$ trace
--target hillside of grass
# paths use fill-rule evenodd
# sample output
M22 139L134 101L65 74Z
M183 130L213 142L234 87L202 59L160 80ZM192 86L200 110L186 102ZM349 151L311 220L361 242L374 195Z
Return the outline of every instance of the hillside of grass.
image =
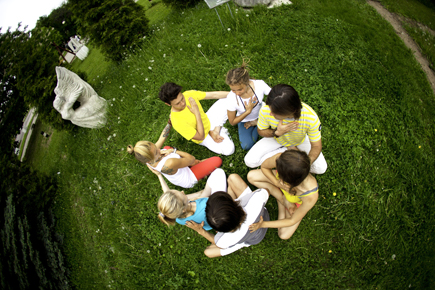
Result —
M108 124L99 130L79 128L74 133L60 133L45 157L44 171L58 176L60 191L56 200L58 227L63 234L72 283L79 289L141 289L218 288L257 289L261 288L292 289L426 289L434 287L435 253L433 247L435 216L433 173L435 161L433 116L435 112L434 96L420 67L389 24L362 0L295 0L293 5L272 9L259 7L247 12L231 4L234 19L225 6L217 8L226 29L222 28L215 12L202 3L190 10L170 13L164 21L158 22L143 48L120 65L110 65L94 87L108 102ZM156 142L167 121L170 109L156 97L163 82L175 82L188 89L208 91L229 89L225 82L225 72L241 64L243 58L250 58L251 77L264 80L271 86L281 83L290 84L298 91L302 99L317 112L322 123L323 152L330 168L325 174L316 176L319 184L319 201L304 219L293 237L286 241L280 240L275 229L269 229L264 240L259 244L218 259L207 259L202 252L209 243L190 229L179 225L169 228L158 221L156 204L161 192L158 178L126 152L126 147L142 139ZM227 174L237 173L245 179L249 169L242 163L245 152L240 148L236 129L227 123L227 127L236 145L236 153L223 159L223 168ZM173 130L166 143L203 159L214 155L207 149L187 141ZM277 204L272 196L266 205L273 220L277 218ZM186 193L198 191L206 185L204 179ZM214 102L205 100L203 107L208 108Z

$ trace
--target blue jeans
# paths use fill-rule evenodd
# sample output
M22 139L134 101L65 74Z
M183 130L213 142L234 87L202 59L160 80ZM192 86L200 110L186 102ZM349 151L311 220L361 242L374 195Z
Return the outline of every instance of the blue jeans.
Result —
M245 123L241 122L239 123L238 124L238 132L239 138L241 145L244 150L249 150L256 142L258 138L257 126L252 126L247 129L244 126Z

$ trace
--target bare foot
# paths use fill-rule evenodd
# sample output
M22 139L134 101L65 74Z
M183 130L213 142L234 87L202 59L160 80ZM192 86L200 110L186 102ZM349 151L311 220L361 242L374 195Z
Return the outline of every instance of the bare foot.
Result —
M220 137L220 127L216 127L215 129L209 132L209 133L213 140L217 143L221 143L224 139L221 135Z

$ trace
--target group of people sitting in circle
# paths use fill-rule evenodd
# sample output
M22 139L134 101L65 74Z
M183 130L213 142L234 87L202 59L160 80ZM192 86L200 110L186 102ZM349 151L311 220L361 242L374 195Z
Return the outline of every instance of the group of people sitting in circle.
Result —
M247 67L245 63L240 67L229 71L225 80L232 92L220 91L206 92L191 90L182 92L182 87L174 83L164 83L159 93L159 98L171 108L169 121L155 144L149 141L140 141L134 146L128 145L128 152L158 176L163 192L158 201L159 219L168 226L177 223L189 227L212 243L204 251L205 255L212 258L226 255L242 248L257 244L263 239L268 228L278 228L278 234L281 239L289 239L297 229L303 218L318 200L318 184L313 174L323 174L327 168L327 163L322 153L321 124L317 115L311 107L301 101L295 89L289 85L279 84L271 88L263 81L250 78ZM237 125L239 140L243 149L248 151L244 159L246 165L251 168L259 168L250 171L247 177L248 181L259 189L253 191L238 174L230 174L227 179L225 172L221 169L222 159L216 156L205 160L198 160L190 154L168 146L162 147L172 127L186 139L205 147L216 153L227 156L234 153L235 146L223 124L228 120L232 126ZM172 184L185 188L192 188L200 179L210 175L203 190L187 195L182 191L169 188L163 176ZM271 222L265 205L270 195L274 196L278 204L278 219ZM205 114L200 100L218 99ZM218 233L213 236L211 229ZM259 135L264 137L257 142ZM263 102L265 94L268 98Z

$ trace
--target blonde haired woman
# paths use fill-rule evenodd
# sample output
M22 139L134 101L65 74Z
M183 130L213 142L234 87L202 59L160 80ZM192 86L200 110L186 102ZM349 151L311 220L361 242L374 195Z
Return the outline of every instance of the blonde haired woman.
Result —
M244 150L249 150L254 145L258 138L257 127L257 122L264 95L268 95L271 89L263 80L255 80L250 78L247 63L243 62L242 66L228 71L226 78L226 82L232 90L227 96L227 109L228 119L231 125L238 125L239 139Z
M212 229L206 219L205 209L209 196L215 192L227 190L226 177L225 172L219 168L214 171L207 180L206 187L201 191L187 195L182 191L175 190L168 187L160 172L150 168L158 177L164 192L158 201L157 206L160 211L158 217L162 222L169 226L178 223L182 225L185 225L187 221L193 221L199 224L204 223L203 228L208 231Z
M159 140L154 144L149 141L138 141L134 148L131 144L127 148L127 152L135 156L138 161L146 165L151 169L156 170L161 173L173 184L185 188L191 188L201 179L213 172L216 168L221 166L222 162L221 158L216 156L202 161L198 160L193 156L185 152L167 146L162 150L160 149L168 136L172 126L169 120L167 125L161 134Z

